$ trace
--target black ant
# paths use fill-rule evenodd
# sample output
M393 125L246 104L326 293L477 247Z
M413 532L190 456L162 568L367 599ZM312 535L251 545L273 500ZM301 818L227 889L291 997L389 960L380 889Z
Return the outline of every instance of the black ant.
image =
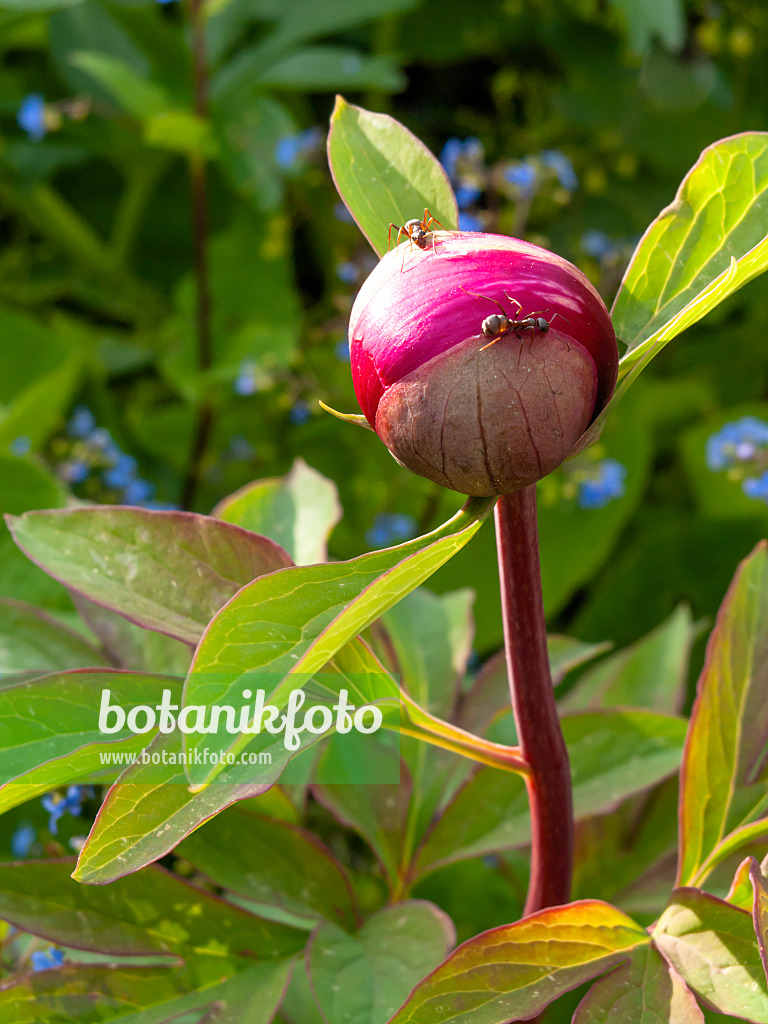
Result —
M508 300L517 306L517 318L509 318L504 309L498 301L489 297L467 292L465 293L480 298L486 298L496 304L501 311L501 315L493 314L484 319L481 326L482 334L493 339L479 350L483 351L494 344L511 330L519 337L521 331L525 330L547 332L555 318L559 316L568 322L566 318L557 312L552 316L550 320L546 320L541 314L548 311L544 310L520 316L523 308L520 302L504 292Z
M397 234L395 246L399 245L402 235L405 234L411 242L421 249L426 249L429 241L428 236L433 232L433 225L437 225L442 229L442 224L431 215L429 210L425 207L423 220L411 219L401 226L390 222L388 237L388 251L392 246L391 238L393 229L397 229Z

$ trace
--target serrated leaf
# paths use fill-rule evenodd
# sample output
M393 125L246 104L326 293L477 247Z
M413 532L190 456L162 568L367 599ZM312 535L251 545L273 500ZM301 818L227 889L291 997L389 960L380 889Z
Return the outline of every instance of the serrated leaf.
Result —
M651 944L634 951L629 961L595 983L579 1005L571 1024L668 1024L704 1024L704 1017L694 997L677 972L668 965Z
M321 924L314 933L307 952L307 967L313 991L327 1021L343 1021L347 1024L384 1024L422 978L442 961L455 941L455 933L449 918L437 907L424 901L406 901L384 909L370 917L356 934L351 935L328 923Z
M213 518L191 513L102 506L29 513L7 519L17 545L38 565L56 579L96 603L109 607L137 624L195 644L213 615L236 591L256 577L292 564L286 553L272 541Z
M636 923L615 908L598 901L585 901L538 912L516 923L487 931L463 944L436 970L418 985L404 1005L391 1020L392 1024L503 1024L511 1020L532 1018L558 997L620 962L631 950L648 943L648 936Z
M332 117L328 145L329 161L336 188L361 230L377 253L381 256L388 249L388 224L404 225L410 219L422 217L426 207L446 231L458 228L458 208L447 176L439 162L419 140L401 124L388 115L373 113L348 103L339 95Z
M670 904L653 929L653 942L681 975L688 986L709 1007L720 1013L733 1015L758 1024L768 1022L768 989L751 917L748 913L697 889L682 888L674 891Z
M185 687L184 705L242 704L242 689L246 679L254 684L261 672L273 680L268 702L283 708L299 674L311 675L320 670L348 642L406 594L414 590L474 536L493 505L493 500L470 499L463 510L433 533L401 545L332 564L298 567L260 578L244 588L215 616L199 645ZM238 752L248 741L247 735L232 736L221 729L219 734L188 735L185 749L190 753L202 746L215 750ZM196 786L204 785L217 775L220 766L189 764L189 781ZM399 696L394 689L376 696Z
M333 482L306 464L303 459L297 458L288 474L284 477L260 480L250 484L224 499L217 505L212 514L225 521L271 538L283 547L298 565L307 565L327 560L326 543L329 535L342 516L337 487Z
M764 815L768 809L768 761L765 743L765 709L768 702L768 545L763 541L741 565L722 604L708 644L705 665L701 675L686 742L681 778L680 843L679 881L686 884L702 879L718 858L718 848L733 833Z
M314 920L325 918L344 927L354 927L356 915L352 891L346 872L322 843L309 832L289 823L270 819L235 807L221 815L212 823L197 830L177 848L177 852L216 884L260 904L278 906L296 915Z

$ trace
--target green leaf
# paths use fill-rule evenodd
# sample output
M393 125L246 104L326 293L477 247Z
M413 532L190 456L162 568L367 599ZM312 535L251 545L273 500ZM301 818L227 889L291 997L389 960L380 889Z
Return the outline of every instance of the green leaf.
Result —
M0 10L13 11L17 11L21 13L47 13L52 11L75 6L83 1L81 0L1 0L0 5Z
M215 616L198 648L185 688L185 705L239 704L246 676L253 683L260 673L268 673L274 685L268 701L279 708L284 705L299 673L310 675L321 669L349 641L395 603L416 588L474 536L493 505L493 500L470 499L462 511L433 533L398 546L363 555L346 562L298 567L262 577L243 589ZM225 734L222 728L220 734L188 735L186 749L191 752L201 746L235 752L247 742L248 737ZM217 766L189 764L189 778L194 786L204 785L217 774Z
M421 218L426 207L446 231L458 228L458 210L449 181L440 163L412 133L388 115L372 113L348 103L339 95L331 120L328 148L331 170L338 192L373 248L380 255L387 251L389 222L399 226L414 218Z
M326 542L331 532L342 516L336 485L305 463L303 459L297 458L288 474L284 477L261 480L247 485L218 504L212 514L225 521L271 538L283 547L298 566L327 561Z
M132 622L196 644L212 616L240 588L256 577L291 564L287 554L274 542L213 518L189 513L113 507L89 507L45 512L35 512L7 519L15 540L24 553L53 577L93 601L122 614Z
M332 45L317 45L300 48L265 66L263 45L241 51L236 59L239 76L244 77L250 65L249 83L257 82L269 88L294 91L329 91L342 88L347 89L376 88L388 92L399 92L405 87L406 80L393 57L385 54L369 56L351 48Z
M754 858L749 856L742 861L736 871L725 901L743 910L751 911L754 904L754 891L750 875L750 871Z
M656 711L672 713L680 711L686 695L690 652L696 633L689 608L681 604L668 620L637 643L605 659L581 675L577 684L559 703L562 708L568 710L617 706L646 707Z
M163 690L168 689L177 702L181 697L180 681L171 678L106 670L75 670L8 685L0 690L0 811L54 788L103 771L102 752L136 753L146 745L148 736L134 734L127 727L107 736L99 730L99 712L102 689L110 690L110 703L126 707L140 704L154 706L160 702Z
M160 764L131 763L108 792L84 847L81 851L74 877L87 884L102 884L136 871L165 855L201 824L235 802L265 792L280 776L286 764L297 751L286 750L282 735L261 734L252 743L248 752L264 755L260 763L252 765L236 765L220 774L215 784L197 793L190 793L184 769L180 736L175 734L159 735L146 747L148 758L157 755Z
M103 666L108 664L104 656L82 637L43 611L31 605L5 598L0 598L0 686L4 674L23 672L43 673L85 667Z
M673 338L706 315L713 308L768 267L768 133L746 132L721 140L706 148L684 179L672 204L662 211L643 236L630 263L611 312L617 335L628 348L620 363L620 383L610 405L614 404L645 366ZM590 437L598 436L609 405L588 432Z
M562 727L570 757L573 781L574 813L577 819L605 812L629 796L653 785L674 772L679 764L685 733L685 721L674 717L641 711L582 712L562 719ZM417 859L417 872L425 874L443 864L525 844L530 841L530 824L525 784L519 776L489 768L480 768L456 794L425 838Z
M675 970L669 967L655 948L650 945L636 949L627 963L617 968L595 984L581 1002L573 1018L572 1024L667 1024L703 1024L704 1017L692 994Z
M768 809L768 766L765 743L765 709L768 702L768 675L763 668L768 662L768 545L763 541L740 566L722 604L708 644L706 661L699 682L687 738L681 778L680 841L679 881L685 884L700 881L709 871L708 861L728 835L764 815Z
M382 619L393 646L400 683L420 706L447 719L453 705L459 681L464 672L471 649L473 629L471 614L474 591L464 590L438 596L420 587L385 613Z
M13 984L0 989L0 1014L5 1024L38 1024L43 1019L50 1021L76 1021L80 1024L105 1024L114 1020L124 1024L161 1024L194 1010L209 1010L205 1024L233 1024L240 1020L253 1024L270 1024L287 982L291 960L277 960L252 965L225 980L198 987L183 970L152 967L128 967L73 966L28 974Z
M417 986L402 1008L391 1020L391 1024L503 1024L511 1020L532 1018L558 997L620 962L631 950L648 943L648 936L640 927L614 907L597 901L584 902L542 911L514 924L490 930L464 943L436 970Z
M768 1022L768 988L750 914L697 889L681 888L674 892L670 904L654 927L653 941L695 994L717 1013L729 1014L760 1024Z
M406 901L384 909L370 917L356 935L349 935L336 926L324 922L314 933L307 954L308 973L315 997L326 1019L330 1021L343 1021L347 1024L385 1024L419 981L442 961L455 941L455 932L449 918L433 904L421 901Z
M71 58L72 65L92 77L108 91L123 110L142 122L147 120L169 108L172 104L171 99L160 86L153 82L146 76L139 73L128 62L105 53L80 51L73 54Z
M352 891L346 872L326 848L309 832L294 825L254 814L238 806L215 818L214 822L197 830L177 848L177 854L192 862L197 869L218 885L260 904L280 907L296 915L314 920L326 918L347 928L354 927L356 916Z
M759 864L753 858L749 873L754 892L754 901L752 911L753 921L762 963L766 975L768 979L768 880L762 872Z
M116 881L105 889L79 885L69 877L73 862L69 859L0 865L0 916L16 926L53 942L101 953L117 955L161 955L195 960L202 979L212 980L229 959L238 957L269 958L292 954L303 947L305 937L295 929L259 918L190 885L164 869L152 868Z
M190 111L179 109L167 109L155 113L144 119L144 141L150 146L195 157L213 158L218 155L218 145L209 122Z

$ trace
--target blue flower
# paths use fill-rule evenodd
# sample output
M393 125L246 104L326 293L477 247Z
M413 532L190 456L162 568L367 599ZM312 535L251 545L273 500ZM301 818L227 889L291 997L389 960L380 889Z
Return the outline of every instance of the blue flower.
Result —
M405 540L410 539L415 536L417 529L416 521L412 517L402 514L396 514L380 513L375 516L373 526L365 535L368 546L372 548L379 548Z
M252 395L258 391L258 383L256 379L256 364L252 361L248 360L244 360L240 366L238 375L233 385L234 391L239 395L244 396L248 396Z
M46 108L43 96L39 93L33 93L26 96L22 101L17 113L17 122L20 128L34 141L41 141L47 133L48 129L46 117Z
M78 484L84 482L90 474L91 468L88 464L80 459L70 459L60 464L57 469L58 474L63 481L72 484Z
M555 172L559 182L562 187L569 191L573 191L577 188L579 183L571 162L569 158L562 153L556 150L547 150L541 153L540 157L542 164Z
M581 247L586 254L598 260L602 260L614 251L614 246L611 240L604 232L597 230L592 230L583 234L580 241Z
M333 212L336 219L342 222L351 223L355 223L353 216L343 202L339 202L335 204Z
M357 281L359 274L359 268L352 262L346 261L337 265L336 270L337 276L346 284L353 284Z
M475 215L464 212L460 212L459 217L459 230L473 232L471 231L483 232L484 226L480 218Z
M536 190L538 179L538 175L534 165L528 158L526 160L514 163L508 166L504 172L504 177L506 181L520 191L524 197L528 197L532 196Z
M84 438L90 435L96 426L96 421L92 413L87 407L80 405L75 408L65 430L69 436L76 438Z
M738 463L750 462L757 456L762 448L768 447L768 423L754 416L744 416L738 420L727 423L718 431L708 438L706 444L706 464L711 471L719 471L727 469Z
M289 416L291 423L295 425L304 425L311 417L311 412L309 407L306 402L300 399L293 406L290 411Z
M742 488L745 495L750 498L768 503L768 469L758 478L746 478L742 484Z
M335 344L334 351L337 359L342 362L350 362L350 351L348 341L345 339L341 339Z
M465 182L457 186L455 193L458 206L460 210L464 210L478 200L481 195L481 189L472 183Z
M449 178L453 179L456 173L457 163L463 152L464 147L462 141L458 138L452 136L445 144L441 153L440 160Z
M12 454L18 456L24 456L31 450L31 439L27 436L23 435L14 439L9 445L9 449Z
M275 146L274 157L277 164L282 170L290 170L295 167L300 158L312 152L318 148L323 136L321 130L316 127L312 127L299 134L281 137Z
M51 947L46 951L36 951L31 954L30 960L32 965L33 971L37 972L61 966L64 960L64 955L63 951L55 947Z
M11 853L16 858L20 859L29 855L35 843L37 834L33 825L29 822L25 821L18 825L11 837L10 844Z
M604 507L612 501L621 498L625 492L626 467L614 459L604 459L593 467L590 476L578 482L577 504L584 509L591 510Z
M121 489L125 488L135 479L137 471L137 462L133 457L123 453L121 453L114 465L105 471L103 475L103 481L109 487Z
M229 445L229 452L233 459L244 461L249 461L255 458L257 454L257 450L249 440L244 435L233 435L230 440Z
M49 831L56 836L58 830L58 822L67 812L75 817L79 816L82 810L82 802L85 796L89 794L90 787L70 785L64 796L58 791L48 794L42 798L42 806L49 814Z
M141 479L134 479L128 483L124 490L123 498L124 503L130 505L142 505L148 500L152 498L155 492L155 487L151 482Z

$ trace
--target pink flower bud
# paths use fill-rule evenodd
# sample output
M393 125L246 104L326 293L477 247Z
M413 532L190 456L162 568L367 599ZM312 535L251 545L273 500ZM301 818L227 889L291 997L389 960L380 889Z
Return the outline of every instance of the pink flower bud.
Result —
M536 246L504 235L441 231L429 236L424 250L408 240L385 255L361 288L352 310L349 330L351 363L356 396L367 419L400 464L434 481L468 495L503 494L528 486L551 472L569 455L581 434L609 400L617 380L618 354L614 331L606 307L586 277L567 260ZM537 327L519 324L536 317Z

